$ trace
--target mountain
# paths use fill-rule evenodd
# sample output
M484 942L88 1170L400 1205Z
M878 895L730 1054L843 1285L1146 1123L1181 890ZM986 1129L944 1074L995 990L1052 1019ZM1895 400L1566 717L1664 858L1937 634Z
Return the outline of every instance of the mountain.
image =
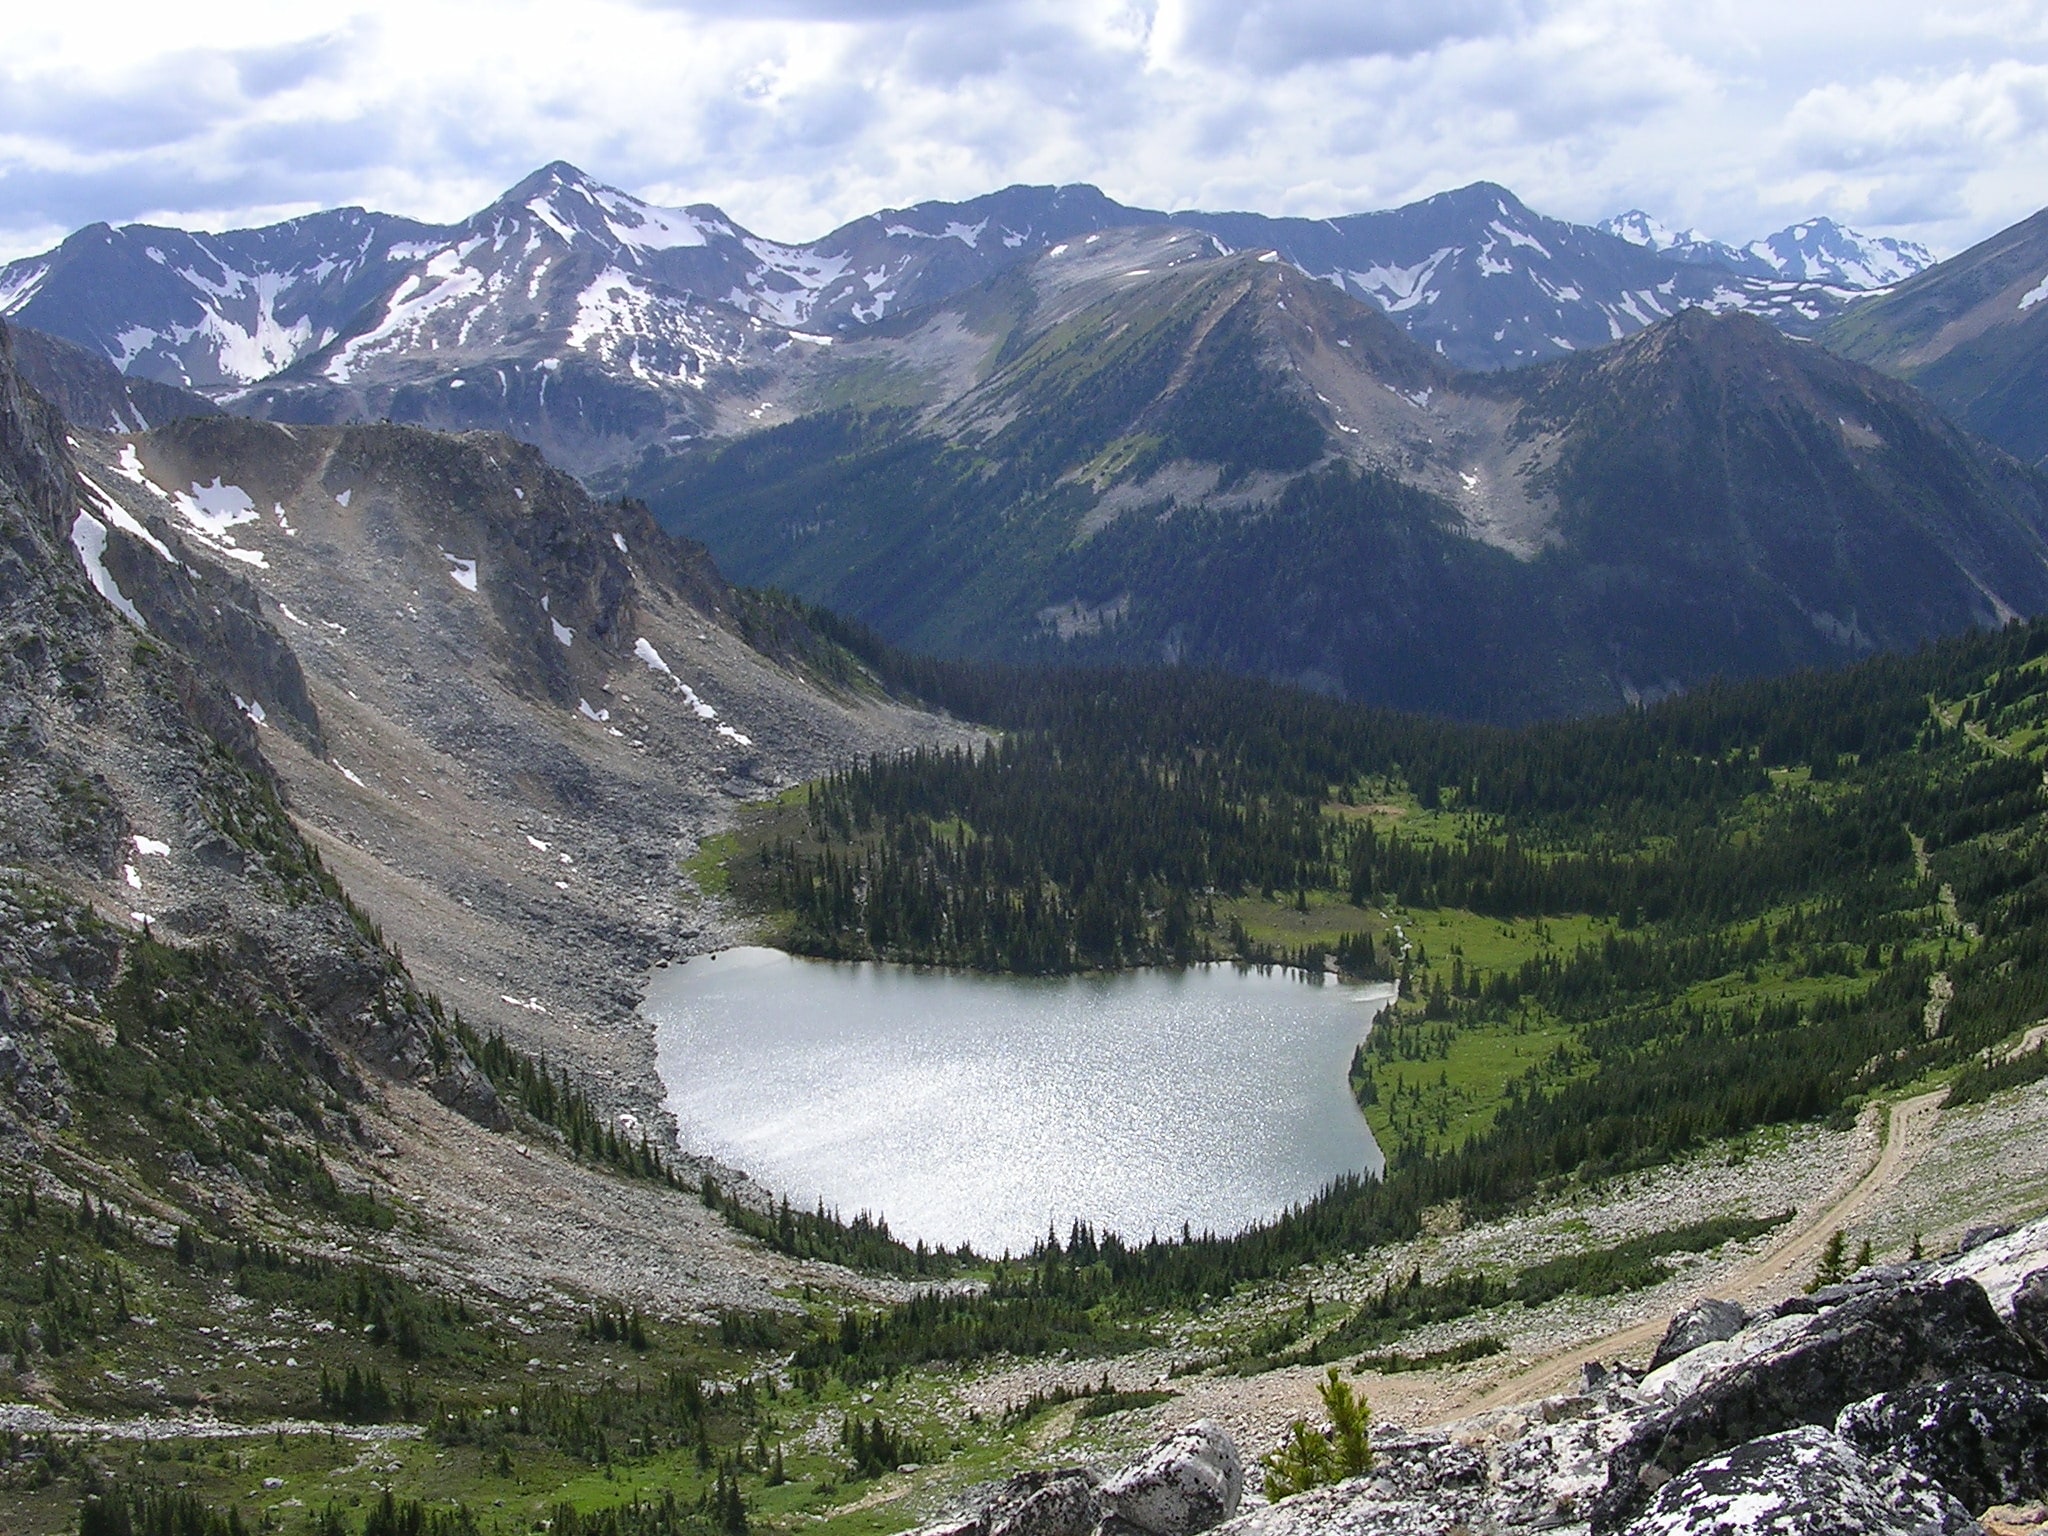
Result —
M1601 221L1598 228L1621 239L1688 264L1712 267L1765 281L1777 279L1813 283L1850 292L1867 292L1889 288L1935 264L1931 252L1915 242L1863 234L1823 217L1801 222L1739 247L1708 239L1695 230L1673 231L1639 209Z
M2048 463L2048 302L2048 211L2044 211L1929 269L1830 325L1821 338L1831 349L1913 383L1966 426L2030 463Z
M1837 660L2048 607L2048 482L1957 431L1910 389L1786 338L1752 317L1687 311L1615 346L1526 370L1462 373L1422 348L1383 313L1267 254L1218 255L1208 234L1169 227L1099 236L831 348L778 404L798 419L733 443L645 461L633 485L667 524L704 541L741 580L783 586L852 615L899 642L958 654L1206 662L1389 704L1502 720L1599 708L1691 686L1714 673L1757 674Z
M245 583L185 565L79 469L58 415L20 378L7 334L0 332L0 615L5 631L5 795L0 797L0 840L8 865L0 996L13 1058L9 1079L32 1073L48 1114L61 1118L70 1080L54 1047L65 1023L108 1003L124 957L146 954L152 928L171 940L215 945L215 986L245 1002L306 1056L328 1055L331 1089L360 1092L357 1070L413 1083L484 1124L503 1119L492 1087L463 1053L433 1047L433 1019L393 958L374 941L288 816L253 720L234 692L261 686L274 708L275 733L318 751L325 734L295 658ZM0 1140L18 1144L29 1132L19 1094L0 1099Z
M13 329L15 364L23 378L74 424L115 432L140 431L185 417L222 414L219 407L198 394L145 377L125 375L103 356L61 339L25 328Z
M445 435L408 427L292 427L227 416L184 420L148 434L80 435L77 452L107 531L96 556L108 584L157 635L169 633L148 595L166 572L194 571L204 590L236 592L238 609L261 623L272 666L214 660L306 837L414 965L416 977L466 1017L557 1055L574 1046L590 1071L616 1078L607 1095L651 1117L660 1103L631 1027L639 975L708 921L697 898L671 871L743 799L775 793L847 756L956 734L841 677L774 613L732 591L700 547L671 540L636 506L598 502L530 447L493 434Z
M231 390L275 373L331 339L363 306L388 289L418 243L436 233L430 226L353 207L317 213L260 229L201 234L145 225L88 225L48 253L0 267L0 315L99 353L125 373L189 389Z
M83 229L54 251L0 268L0 313L100 354L126 374L197 390L236 413L309 424L381 419L442 428L508 430L576 472L610 484L648 447L744 432L774 418L760 400L797 355L968 290L1013 267L1107 230L1174 226L1210 234L1221 251L1264 251L1383 309L1428 347L1461 368L1514 366L1606 344L1689 305L1746 310L1802 333L1839 312L1855 295L1839 286L1687 265L1605 232L1538 216L1502 188L1482 183L1390 211L1325 220L1127 208L1089 186L1010 187L977 199L876 212L804 245L759 238L712 207L659 208L555 162L465 221L437 227L346 208L260 229L202 236L144 226Z

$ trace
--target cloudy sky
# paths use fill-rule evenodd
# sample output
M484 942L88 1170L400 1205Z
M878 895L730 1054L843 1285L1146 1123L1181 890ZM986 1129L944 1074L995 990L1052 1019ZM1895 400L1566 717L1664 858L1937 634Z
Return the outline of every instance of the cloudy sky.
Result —
M212 0L205 6L46 5L10 20L0 66L0 257L41 249L84 222L147 219L217 229L350 202L438 220L464 215L540 164L558 157L658 202L713 202L760 233L801 240L877 207L972 194L1012 182L1090 181L1130 204L1324 215L1388 206L1483 177L1505 183L1542 211L1584 220L1634 206L1721 238L1749 238L1815 212L1924 241L1945 255L2048 203L2048 0L1245 0L409 0Z

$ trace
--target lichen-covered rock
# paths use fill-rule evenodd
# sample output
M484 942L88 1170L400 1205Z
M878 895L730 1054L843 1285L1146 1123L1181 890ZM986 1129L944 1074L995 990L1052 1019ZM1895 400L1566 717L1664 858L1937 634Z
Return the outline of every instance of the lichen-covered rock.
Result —
M1995 1310L2003 1317L2012 1318L2016 1295L2023 1282L2035 1272L2048 1267L2048 1218L2013 1229L1994 1228L1976 1229L1965 1235L1960 1253L1933 1268L1931 1279L1972 1279L1986 1291Z
M1641 1511L1655 1488L1697 1462L1721 1454L1751 1439L1798 1426L1831 1425L1844 1407L1877 1394L1937 1378L1983 1372L2031 1375L2035 1352L1995 1311L1983 1289L1971 1278L1882 1287L1807 1317L1772 1319L1774 1346L1747 1356L1633 1430L1610 1457L1607 1484L1593 1502L1592 1529L1614 1531Z
M2035 1500L2048 1493L2048 1389L2006 1374L1989 1374L1928 1383L1887 1393L1846 1408L1837 1420L1836 1433L1867 1454L1913 1468L1934 1479L1974 1512L1998 1504Z
M1979 1529L1964 1509L1938 1486L1892 1464L1874 1461L1825 1429L1804 1426L1747 1442L1729 1452L1698 1462L1660 1488L1646 1510L1627 1527L1626 1536L1964 1536Z
M1747 1323L1750 1316L1739 1302L1703 1297L1674 1317L1649 1364L1653 1371L1704 1345L1733 1338Z
M1203 1420L1184 1428L1156 1446L1145 1458L1105 1482L1100 1489L1103 1510L1155 1536L1186 1536L1209 1529L1236 1515L1243 1491L1244 1471L1238 1448L1226 1429L1212 1421Z
M1051 1475L1028 1492L1012 1483L1009 1497L999 1496L983 1515L987 1536L1085 1536L1095 1527L1102 1512L1094 1476L1084 1471L1075 1470Z

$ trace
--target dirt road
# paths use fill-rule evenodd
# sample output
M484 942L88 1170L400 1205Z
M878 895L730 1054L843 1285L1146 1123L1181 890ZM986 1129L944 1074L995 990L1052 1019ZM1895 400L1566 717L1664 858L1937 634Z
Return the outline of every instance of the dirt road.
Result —
M1746 1303L1777 1301L1809 1278L1831 1233L1851 1228L1898 1185L1916 1158L1925 1149L1947 1089L1892 1104L1884 1143L1868 1170L1838 1198L1814 1210L1718 1289ZM1431 1405L1430 1422L1445 1422L1487 1410L1540 1399L1569 1389L1585 1360L1647 1357L1661 1339L1668 1321L1659 1317L1562 1350L1503 1379L1477 1384L1472 1394Z

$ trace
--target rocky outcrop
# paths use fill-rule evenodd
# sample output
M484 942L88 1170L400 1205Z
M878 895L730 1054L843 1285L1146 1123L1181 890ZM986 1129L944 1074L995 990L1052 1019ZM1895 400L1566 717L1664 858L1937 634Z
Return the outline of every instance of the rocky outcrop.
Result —
M1663 1483L1698 1461L1721 1454L1751 1439L1796 1426L1829 1424L1851 1402L1928 1380L1980 1372L2032 1373L2035 1354L1994 1309L1983 1288L1971 1279L1930 1279L1841 1289L1840 1297L1797 1298L1777 1320L1793 1325L1769 1336L1764 1347L1740 1359L1637 1427L1611 1458L1609 1483L1593 1504L1593 1529L1615 1529L1640 1510Z
M336 1062L345 1053L373 1071L417 1084L485 1124L505 1119L492 1086L448 1039L399 961L349 907L288 814L238 686L272 702L271 722L318 749L321 731L295 656L263 614L254 588L221 569L201 573L176 554L175 535L119 508L80 472L61 419L15 370L7 332L0 328L0 860L12 868L0 894L0 978L11 992L0 1027L0 1122L23 1136L65 1123L67 1086L47 1043L50 1019L93 1019L139 928L201 943L221 957L228 998L296 1057Z
M1139 1461L1104 1480L1094 1469L1082 1468L1027 1472L1011 1478L962 1516L922 1529L916 1536L1132 1536L1196 1536L1235 1515L1244 1487L1244 1465L1233 1439L1221 1426L1206 1420L1186 1426L1158 1444Z
M1028 1476L1013 1480L982 1514L980 1527L986 1536L1085 1536L1097 1526L1101 1514L1096 1475L1084 1469Z
M1697 1304L1674 1319L1649 1376L1589 1364L1582 1391L1420 1432L1378 1431L1370 1475L1248 1510L1221 1528L1221 1536L1435 1536L1461 1528L1494 1536L1562 1530L1669 1536L1766 1532L1789 1536L1943 1536L1978 1531L2033 1534L2048 1448L2048 1364L2021 1328L2048 1285L2048 1219L2017 1230L1978 1235L1958 1254L1924 1263L1875 1268L1728 1329L1732 1308Z
M193 392L149 378L124 376L106 357L53 336L22 326L13 328L16 359L25 378L71 422L92 429L118 431L145 430L183 417L221 414L218 406Z
M1662 1487L1642 1515L1628 1526L1628 1536L1964 1536L1979 1529L1966 1510L1937 1484L1895 1464L1872 1460L1828 1431L1807 1426L1751 1440L1729 1452L1697 1463Z
M2035 1271L2015 1290L2013 1316L2015 1327L2041 1350L2048 1355L2048 1267Z

